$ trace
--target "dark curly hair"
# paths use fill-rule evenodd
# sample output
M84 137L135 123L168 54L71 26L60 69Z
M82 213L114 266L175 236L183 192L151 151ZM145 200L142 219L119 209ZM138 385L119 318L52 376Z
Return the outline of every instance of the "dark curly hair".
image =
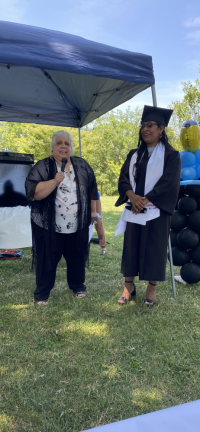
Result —
M135 182L137 181L140 175L140 163L142 159L142 157L144 153L147 148L147 146L145 142L142 137L141 130L141 128L139 134L138 147L137 156L137 160L135 164L135 174L134 176ZM166 133L163 129L162 136L159 140L163 143L165 147L169 145L167 134ZM159 127L162 125L157 123L157 126Z

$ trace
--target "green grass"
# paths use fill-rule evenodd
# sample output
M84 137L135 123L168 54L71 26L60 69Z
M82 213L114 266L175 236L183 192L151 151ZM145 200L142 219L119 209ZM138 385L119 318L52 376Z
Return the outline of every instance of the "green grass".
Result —
M0 286L2 326L1 331L1 361L0 402L1 406L0 427L1 432L27 432L31 431L52 432L64 431L76 432L194 400L200 398L200 286L183 286L177 283L177 300L172 299L172 294L169 265L167 265L166 281L157 285L157 304L152 309L145 307L143 302L146 283L136 280L137 298L126 306L119 306L116 302L122 291L123 279L120 270L121 253L123 240L122 236L114 237L114 230L122 209L113 207L116 198L104 197L102 201L105 227L108 244L108 255L100 256L100 245L91 245L90 256L90 266L86 274L87 296L83 299L76 299L66 286L65 278L66 266L64 259L59 263L55 287L51 294L48 306L38 308L33 301L33 293L35 286L35 277L31 270L31 256L30 249L24 249L22 261L0 261Z

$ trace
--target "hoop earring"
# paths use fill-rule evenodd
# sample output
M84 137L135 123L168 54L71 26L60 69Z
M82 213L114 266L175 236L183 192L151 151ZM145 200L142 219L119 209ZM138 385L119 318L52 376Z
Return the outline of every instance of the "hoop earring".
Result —
M162 132L159 136L160 140L162 137Z

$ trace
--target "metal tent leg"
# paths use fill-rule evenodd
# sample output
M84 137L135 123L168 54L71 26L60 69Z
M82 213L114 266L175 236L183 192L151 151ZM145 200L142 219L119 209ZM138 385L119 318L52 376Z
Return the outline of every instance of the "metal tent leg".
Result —
M168 244L169 249L170 267L171 275L172 285L173 297L176 298L176 292L174 276L173 267L173 261L171 245L171 240L169 235ZM155 85L153 85L151 86L152 96L153 106L157 107L157 100L156 96Z
M168 244L169 250L170 266L171 273L172 285L173 297L176 298L176 293L175 282L174 278L173 263L172 251L171 246L171 239L169 235Z
M80 127L78 128L79 134L79 155L81 158L81 140Z
M156 96L155 85L152 85L151 88L152 94L153 106L157 107L157 100Z

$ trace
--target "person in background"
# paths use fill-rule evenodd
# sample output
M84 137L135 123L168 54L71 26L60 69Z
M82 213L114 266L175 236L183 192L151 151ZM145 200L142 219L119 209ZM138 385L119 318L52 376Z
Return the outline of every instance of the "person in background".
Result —
M35 299L38 305L43 305L47 303L51 289L54 287L57 266L63 254L67 264L67 280L69 288L73 291L77 298L81 298L85 296L86 288L85 283L85 264L88 252L88 237L89 225L97 220L96 203L98 199L98 192L94 172L87 162L82 158L73 156L73 150L72 139L69 133L62 131L58 131L53 135L51 145L52 155L45 159L38 161L28 174L25 184L27 198L32 201L31 208L31 218L33 242L33 262L36 263L36 289L34 293ZM64 167L64 172L61 171L62 161L63 157L67 160Z
M116 230L116 236L124 231L124 241L122 257L121 271L125 278L125 283L122 295L118 301L119 304L126 304L130 297L136 295L136 288L133 282L135 276L139 276L139 280L149 280L144 301L146 305L154 305L156 300L156 281L164 281L166 268L167 252L171 216L174 211L179 191L180 175L180 154L169 144L165 129L171 117L172 110L145 106L142 116L139 137L138 149L131 150L121 170L119 181L119 198L115 205L118 206L127 202Z
M0 195L0 207L11 207L22 206L26 206L28 205L28 201L25 195L21 193L14 190L14 186L12 181L11 180L7 180L4 184L3 187L4 193Z

